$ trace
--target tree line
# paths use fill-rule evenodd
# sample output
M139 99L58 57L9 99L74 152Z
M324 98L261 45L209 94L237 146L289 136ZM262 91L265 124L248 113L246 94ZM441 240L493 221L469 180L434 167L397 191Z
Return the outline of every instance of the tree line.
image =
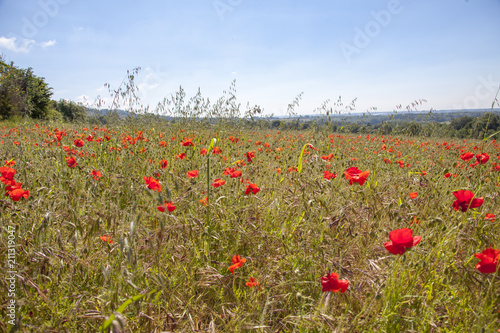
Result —
M62 99L58 101L52 100L52 88L46 83L44 78L35 75L32 68L23 69L16 66L12 62L8 65L0 54L0 119L9 119L23 117L27 117L37 119L73 121L85 120L87 112L84 106L75 102Z
M422 136L433 137L468 138L481 139L490 137L492 139L500 139L500 116L496 113L487 112L481 113L476 112L469 115L458 116L447 121L429 121L425 119L399 120L392 119L388 116L382 121L373 123L359 119L355 121L352 119L334 120L329 122L321 120L302 120L298 119L274 120L268 122L268 127L276 129L284 129L307 130L314 128L320 128L327 127L331 132L388 135ZM454 113L449 113L446 118L450 117Z

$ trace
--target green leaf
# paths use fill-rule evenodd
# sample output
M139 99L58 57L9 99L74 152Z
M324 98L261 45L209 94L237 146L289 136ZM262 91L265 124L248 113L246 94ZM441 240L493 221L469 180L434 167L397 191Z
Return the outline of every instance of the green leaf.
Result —
M116 312L121 313L132 303L141 299L148 295L149 295L156 291L154 290L146 294L140 294L132 297L127 300L118 308ZM100 328L101 332L109 328L114 320L115 320L115 316L113 313L103 324Z
M299 174L301 173L302 169L302 167L303 155L306 148L309 144L305 144L302 149L299 157L297 170Z
M485 141L489 139L499 133L500 133L500 131L498 131L494 133L487 137L482 140Z
M215 145L217 141L216 137L215 139L214 137L211 141L211 142L207 151L207 155L209 154Z
M305 211L303 211L299 218L298 219L298 220L293 227L292 231L290 232L289 237L293 237L292 236L294 233L296 229L300 223L303 219L305 215Z

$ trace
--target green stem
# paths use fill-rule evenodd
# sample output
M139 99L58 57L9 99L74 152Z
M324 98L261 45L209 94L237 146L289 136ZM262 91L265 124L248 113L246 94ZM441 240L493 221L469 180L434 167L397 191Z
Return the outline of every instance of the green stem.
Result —
M210 180L210 152L207 152L207 177L206 175L207 181L207 219L206 223L208 227L210 223Z

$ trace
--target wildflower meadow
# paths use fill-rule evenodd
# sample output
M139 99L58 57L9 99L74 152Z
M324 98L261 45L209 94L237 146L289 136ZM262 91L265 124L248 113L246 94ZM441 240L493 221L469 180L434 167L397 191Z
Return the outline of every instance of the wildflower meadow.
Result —
M2 293L0 331L39 332L479 332L500 332L500 204L500 141L338 133L317 126L307 130L251 129L238 126L157 121L112 125L56 123L24 120L0 122L1 217L2 287L13 293ZM9 316L9 303L15 304L15 319Z

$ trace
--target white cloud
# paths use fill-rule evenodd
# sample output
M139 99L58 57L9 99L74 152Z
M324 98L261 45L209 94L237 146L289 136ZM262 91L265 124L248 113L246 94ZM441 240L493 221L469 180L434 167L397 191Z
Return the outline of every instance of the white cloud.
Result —
M1 36L0 37L0 48L3 48L16 53L28 53L32 48L32 47L35 43L35 41L30 39L23 39L23 40L22 44L16 43L16 37L8 38Z
M41 42L40 45L42 48L51 47L49 46L54 46L56 44L56 40L50 40L46 42Z
M8 38L0 35L0 50L1 48L17 53L28 53L32 50L34 45L40 46L43 48L54 46L57 42L54 40L50 40L46 42L36 43L35 40L29 39L23 39L22 42L17 42L17 38L15 37Z

